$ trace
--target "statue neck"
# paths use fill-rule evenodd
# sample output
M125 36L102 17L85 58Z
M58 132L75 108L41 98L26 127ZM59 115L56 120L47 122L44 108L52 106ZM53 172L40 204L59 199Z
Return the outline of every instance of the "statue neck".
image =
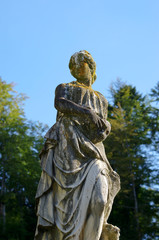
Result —
M92 79L77 79L77 82L82 85L85 85L87 87L91 87L92 85Z

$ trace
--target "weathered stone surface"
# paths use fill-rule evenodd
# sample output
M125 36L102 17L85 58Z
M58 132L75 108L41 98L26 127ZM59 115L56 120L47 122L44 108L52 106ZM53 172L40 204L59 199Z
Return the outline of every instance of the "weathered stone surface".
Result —
M117 227L110 224L105 224L107 225L103 226L102 234L100 240L119 240L120 233L120 229Z
M77 80L70 83L60 85L56 88L55 97L55 106L57 110L57 121L45 136L46 140L44 147L40 155L41 159L42 172L38 187L36 196L37 204L37 213L38 219L35 237L36 240L109 240L119 240L119 229L107 223L107 220L111 211L114 198L120 188L120 182L118 174L112 169L107 159L102 141L109 135L111 128L110 124L107 120L107 109L108 105L107 101L102 94L93 90L91 86L96 79L96 65L91 55L86 51L80 51L72 56L70 60L69 66L71 73Z

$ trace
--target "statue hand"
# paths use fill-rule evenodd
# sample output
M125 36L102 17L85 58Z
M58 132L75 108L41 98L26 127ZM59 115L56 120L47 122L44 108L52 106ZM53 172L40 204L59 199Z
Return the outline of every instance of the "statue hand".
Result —
M89 117L92 122L93 120L93 122L96 126L102 130L105 130L105 123L104 122L93 110L89 109Z

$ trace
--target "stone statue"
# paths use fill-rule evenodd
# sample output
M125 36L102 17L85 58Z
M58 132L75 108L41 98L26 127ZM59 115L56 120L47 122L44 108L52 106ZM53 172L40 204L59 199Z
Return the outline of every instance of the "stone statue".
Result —
M120 182L118 174L113 171L107 159L102 141L109 135L111 128L110 124L107 120L107 111L108 103L102 94L93 90L91 86L96 79L96 64L90 54L86 50L75 53L71 58L69 63L70 73L77 79L75 81L57 86L55 93L55 107L57 110L57 121L49 130L45 135L46 141L43 149L40 155L41 159L42 173L38 187L36 196L38 221L35 236L35 240L115 240L119 239L119 229L110 224L107 224L107 220L111 211L114 198L120 188Z

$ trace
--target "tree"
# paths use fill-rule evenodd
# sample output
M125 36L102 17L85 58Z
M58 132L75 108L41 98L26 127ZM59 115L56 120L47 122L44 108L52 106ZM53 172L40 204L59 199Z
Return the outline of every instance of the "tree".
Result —
M158 192L154 190L152 186L155 183L156 177L154 169L148 158L149 154L146 148L152 144L151 131L151 106L145 95L144 97L135 90L137 88L118 82L111 88L112 104L109 108L109 120L112 125L112 132L105 142L105 148L112 166L119 174L121 178L121 190L115 200L115 205L113 213L111 215L111 221L121 228L121 240L131 239L136 240L151 239L156 237L157 221L159 217L157 210L156 203L158 195Z
M46 127L39 123L36 124L28 121L25 117L23 109L23 104L26 97L22 94L17 94L13 88L13 84L8 84L0 79L0 136L0 209L0 239L10 239L14 240L29 239L33 238L36 220L34 210L35 203L34 198L39 177L41 173L38 155L43 142L42 133L46 131Z
M158 82L155 87L151 89L151 94L150 92L151 99L153 103L153 105L151 111L151 126L152 130L151 132L151 136L153 139L153 145L156 151L159 152L159 146L158 148L159 144L159 110L158 106L159 100L159 82Z

